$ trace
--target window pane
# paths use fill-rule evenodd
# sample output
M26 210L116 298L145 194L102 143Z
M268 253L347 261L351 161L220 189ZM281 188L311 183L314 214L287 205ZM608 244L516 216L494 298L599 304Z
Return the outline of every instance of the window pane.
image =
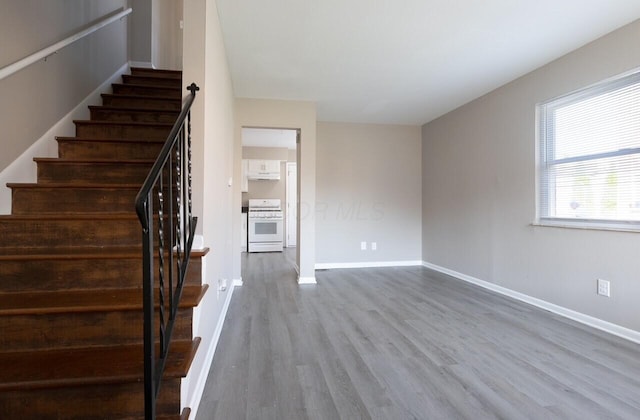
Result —
M557 165L552 170L555 182L553 194L554 198L554 204L550 217L608 220L621 220L640 221L640 156L636 155L626 156Z
M640 72L613 80L608 80L602 83L540 105L541 125L540 133L539 200L538 214L542 218L574 220L585 226L601 225L608 227L613 223L631 223L640 230Z
M636 84L569 105L555 109L555 134L555 159L560 159L578 156L610 152L628 148L640 148L640 91L640 84Z

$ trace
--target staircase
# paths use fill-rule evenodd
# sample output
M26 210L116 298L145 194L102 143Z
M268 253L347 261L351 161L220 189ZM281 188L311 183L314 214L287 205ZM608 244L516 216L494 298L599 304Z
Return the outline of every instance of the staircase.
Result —
M0 216L0 419L135 419L144 417L143 363L142 261L141 228L134 209L134 199L180 112L183 94L181 72L132 68L132 75L124 75L122 83L113 85L113 94L102 94L103 106L90 106L91 120L75 121L76 137L58 137L59 158L37 158L37 184L8 184L12 191L12 215ZM201 260L205 253L193 251L156 409L159 419L188 419L190 409L180 410L180 382L187 373L199 344L199 338L192 338L192 313L207 289L201 282Z

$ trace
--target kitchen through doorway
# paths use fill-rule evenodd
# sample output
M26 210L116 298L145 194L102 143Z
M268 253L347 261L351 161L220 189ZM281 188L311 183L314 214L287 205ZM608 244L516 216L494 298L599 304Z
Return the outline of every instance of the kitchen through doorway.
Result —
M250 254L261 252L278 252L297 253L297 205L299 168L297 162L297 146L300 136L300 130L296 129L265 128L259 127L243 127L241 132L242 144L242 208L241 251Z

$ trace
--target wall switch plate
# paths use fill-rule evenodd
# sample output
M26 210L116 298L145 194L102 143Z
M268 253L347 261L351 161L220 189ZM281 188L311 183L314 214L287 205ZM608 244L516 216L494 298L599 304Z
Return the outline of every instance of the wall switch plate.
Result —
M597 279L597 294L603 296L610 297L610 282L606 280L601 279Z
M377 250L377 244L376 242L372 242L371 245L371 250Z
M366 250L367 248L367 243L366 241L362 241L361 244L361 250Z

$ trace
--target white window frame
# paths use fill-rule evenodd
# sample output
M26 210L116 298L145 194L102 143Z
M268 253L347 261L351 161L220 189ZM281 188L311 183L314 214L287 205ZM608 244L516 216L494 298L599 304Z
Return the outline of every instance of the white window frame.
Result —
M640 155L640 148L622 149L610 152L589 154L554 160L554 153L555 139L552 124L554 110L618 89L640 83L640 68L584 88L569 94L546 101L537 105L537 125L536 148L537 152L536 195L536 220L533 225L587 229L629 231L640 232L640 221L632 220L611 220L557 217L548 214L553 207L554 194L552 193L555 189L550 167L554 165L629 155ZM542 190L547 186L547 192Z

